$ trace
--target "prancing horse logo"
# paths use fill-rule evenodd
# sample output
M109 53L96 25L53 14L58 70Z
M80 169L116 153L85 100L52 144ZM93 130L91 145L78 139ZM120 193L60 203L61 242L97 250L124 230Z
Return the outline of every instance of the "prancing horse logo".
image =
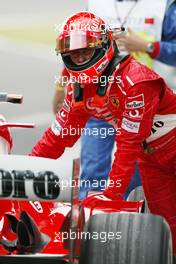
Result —
M113 106L117 108L119 108L120 104L120 102L118 98L114 96L115 97L111 97L110 100Z

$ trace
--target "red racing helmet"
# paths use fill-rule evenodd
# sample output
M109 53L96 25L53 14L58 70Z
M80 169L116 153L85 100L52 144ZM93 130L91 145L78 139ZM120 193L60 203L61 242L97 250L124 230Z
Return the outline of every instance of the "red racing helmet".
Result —
M71 75L72 80L74 78L76 82L81 83L85 83L92 82L93 79L100 77L110 62L114 55L114 47L112 33L110 29L103 20L99 17L89 12L79 12L70 17L67 21L63 24L62 29L56 41L56 50L57 54L61 54L64 63L68 71ZM78 59L81 55L81 60Z

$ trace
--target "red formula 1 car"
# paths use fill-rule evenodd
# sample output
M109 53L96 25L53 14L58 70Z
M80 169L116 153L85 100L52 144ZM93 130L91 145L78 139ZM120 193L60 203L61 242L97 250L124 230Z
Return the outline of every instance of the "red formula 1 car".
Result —
M57 160L44 159L35 157L15 156L10 156L2 155L0 158L0 226L0 263L7 264L19 264L23 263L28 264L57 264L61 263L98 264L172 264L172 246L170 230L167 223L162 217L146 213L145 202L142 197L137 196L142 194L137 190L130 194L129 201L100 201L94 208L84 207L82 203L78 198L79 181L78 174L79 168L78 161L75 161L73 165L63 159ZM73 174L72 180L68 177Z

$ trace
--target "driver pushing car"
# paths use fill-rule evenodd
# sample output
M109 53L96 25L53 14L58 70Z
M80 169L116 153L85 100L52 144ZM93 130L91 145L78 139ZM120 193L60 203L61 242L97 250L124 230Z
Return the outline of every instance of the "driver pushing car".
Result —
M121 199L129 184L133 174L135 161L138 160L143 185L149 208L152 213L164 216L171 228L173 239L174 255L176 255L176 96L161 77L153 71L138 62L130 55L126 55L120 56L112 35L111 29L106 26L103 20L93 14L86 12L81 12L72 16L66 21L62 30L57 39L56 51L61 54L64 63L70 75L70 80L67 86L67 94L62 107L58 113L54 122L35 146L32 151L31 155L56 159L62 155L66 147L72 147L80 136L80 129L84 127L89 118L92 116L99 119L103 119L113 125L117 131L116 136L116 141L118 145L109 178L110 181L108 186L101 195L93 195L85 199L83 203L88 205L92 205L96 203L97 199L108 199L117 200ZM74 133L70 132L74 129Z

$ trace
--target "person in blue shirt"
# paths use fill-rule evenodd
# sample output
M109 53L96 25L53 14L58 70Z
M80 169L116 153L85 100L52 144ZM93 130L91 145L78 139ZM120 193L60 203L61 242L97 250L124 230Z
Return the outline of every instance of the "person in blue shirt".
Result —
M176 67L176 1L168 1L168 7L164 18L162 32L162 38L160 42L159 43L159 49L157 54L156 55L155 59L168 65Z

